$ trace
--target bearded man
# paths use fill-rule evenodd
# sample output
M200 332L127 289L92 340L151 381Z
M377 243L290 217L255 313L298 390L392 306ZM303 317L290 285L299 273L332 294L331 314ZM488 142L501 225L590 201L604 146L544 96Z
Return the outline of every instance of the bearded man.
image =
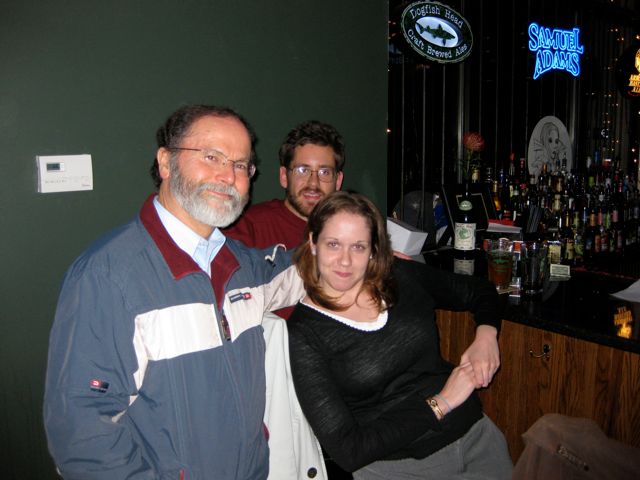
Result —
M64 479L198 479L219 478L266 479L268 474L268 446L263 424L265 401L265 346L260 325L264 312L295 303L304 293L289 257L277 251L259 252L226 237L218 230L235 221L248 201L250 180L255 171L254 158L255 137L248 123L237 112L222 106L192 105L177 110L157 132L158 149L151 172L159 192L150 196L135 219L98 240L73 263L65 277L51 333L44 405L44 419L51 454Z
M247 245L258 248L263 248L276 244L283 244L289 249L294 248L302 242L308 216L319 201L327 195L341 188L345 161L345 148L342 135L332 125L319 121L314 120L300 123L287 134L279 150L279 180L281 187L285 189L285 200L275 199L253 205L242 215L238 221L225 231L225 235L240 240Z

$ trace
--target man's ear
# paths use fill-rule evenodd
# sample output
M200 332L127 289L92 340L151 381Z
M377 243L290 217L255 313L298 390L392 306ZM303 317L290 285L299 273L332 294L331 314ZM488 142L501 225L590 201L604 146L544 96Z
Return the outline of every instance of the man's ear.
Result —
M343 179L343 172L341 171L337 173L336 178L336 190L340 190L342 185Z
M170 175L170 165L169 167L171 153L169 150L161 146L157 151L156 158L158 162L158 166L160 177L165 181Z
M286 167L282 166L279 169L279 180L281 187L285 189L285 191L288 187L288 182L287 171Z

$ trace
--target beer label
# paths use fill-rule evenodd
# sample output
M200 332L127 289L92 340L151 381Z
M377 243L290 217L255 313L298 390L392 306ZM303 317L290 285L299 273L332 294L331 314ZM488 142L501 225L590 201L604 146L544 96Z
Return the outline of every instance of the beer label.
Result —
M459 274L470 275L474 275L474 260L456 259L454 257L453 272Z
M476 223L456 223L454 231L454 248L458 250L475 250L475 237Z
M468 211L472 209L473 207L472 202L468 200L463 200L459 202L459 206L460 210L464 211Z

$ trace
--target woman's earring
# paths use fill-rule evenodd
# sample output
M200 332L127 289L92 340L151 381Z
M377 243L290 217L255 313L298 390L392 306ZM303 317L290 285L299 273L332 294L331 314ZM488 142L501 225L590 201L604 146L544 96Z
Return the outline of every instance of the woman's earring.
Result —
M316 256L316 252L314 248L312 251L311 249L311 254L314 256Z
M370 255L369 259L373 259L373 254L370 254Z

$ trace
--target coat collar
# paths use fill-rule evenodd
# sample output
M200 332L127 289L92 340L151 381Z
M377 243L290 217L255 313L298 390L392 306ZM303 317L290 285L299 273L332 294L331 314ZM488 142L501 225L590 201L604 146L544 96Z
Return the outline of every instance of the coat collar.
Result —
M189 255L178 247L164 227L153 204L153 200L156 194L151 194L144 203L140 212L140 220L161 253L174 278L178 280L190 274L202 271ZM239 269L239 263L235 256L225 243L214 259L211 265L211 282L217 299L224 299L224 287L235 270Z

